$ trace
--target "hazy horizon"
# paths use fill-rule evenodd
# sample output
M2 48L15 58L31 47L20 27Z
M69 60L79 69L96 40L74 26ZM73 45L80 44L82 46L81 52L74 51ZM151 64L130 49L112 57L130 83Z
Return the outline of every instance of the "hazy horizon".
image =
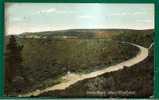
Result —
M44 32L48 32L52 31L50 32L59 31L73 30L80 30L81 29L82 30L86 30L88 29L89 31L88 27L87 29L86 28L84 29L79 28L79 29L66 29L54 30L50 30L46 31L48 30L44 31L29 31L31 32L28 31L20 33L14 34L4 34L7 35L18 35L26 33L31 33ZM126 28L128 29L115 28L90 28L91 31L91 29L96 30L96 29L99 30L97 29L101 30L99 29L104 30L112 30L110 29L115 30L121 29L122 30L128 30L126 29L131 30L155 30L151 28L147 29L130 29Z
M68 4L60 3L6 3L5 6L5 29L6 35L17 34L28 32L52 31L62 30L77 29L134 29L139 30L150 29L154 29L154 4L108 4L90 3L86 4L78 3L66 3Z

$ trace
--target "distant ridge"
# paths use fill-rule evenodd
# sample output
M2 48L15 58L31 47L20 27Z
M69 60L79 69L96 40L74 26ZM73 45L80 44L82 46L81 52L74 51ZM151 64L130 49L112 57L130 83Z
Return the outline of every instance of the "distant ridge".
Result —
M44 31L30 32L24 32L18 35L20 35L30 33L40 33L53 32L67 31L117 31L122 30L125 31L123 30L127 31L125 30L129 31L132 30L133 31L137 30L135 31L149 31L147 30L152 31L155 29L114 29L116 28L112 29L114 28L110 29L106 29L100 28L102 29L68 29L62 30L48 31Z
M137 33L148 32L152 32L155 30L151 29L140 30L132 29L67 29L69 30L65 30L49 31L33 32L25 32L21 34L17 35L18 36L24 38L62 38L60 37L67 38L103 38L108 37L119 34L127 32L130 33L139 32Z

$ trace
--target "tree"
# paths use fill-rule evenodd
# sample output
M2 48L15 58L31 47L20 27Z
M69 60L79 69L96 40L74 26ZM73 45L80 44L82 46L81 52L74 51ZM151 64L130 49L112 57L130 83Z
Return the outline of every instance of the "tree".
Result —
M9 41L7 45L6 44L5 59L5 84L7 89L8 87L6 86L10 86L10 88L13 84L14 79L15 80L17 76L23 76L22 67L23 69L22 62L23 61L22 58L21 53L23 46L18 45L16 39L14 35L10 35L12 36L9 36Z

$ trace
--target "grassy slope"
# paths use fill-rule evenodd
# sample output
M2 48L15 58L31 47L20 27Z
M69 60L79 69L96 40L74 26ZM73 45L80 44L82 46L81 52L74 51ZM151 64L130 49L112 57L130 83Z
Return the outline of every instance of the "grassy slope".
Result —
M69 70L72 72L81 73L87 73L110 65L115 64L130 58L135 55L136 55L137 51L135 47L130 46L128 45L124 45L116 43L117 42L103 40L89 39L90 40L82 39L78 40L78 42L72 41L57 40L57 41L53 40L49 41L42 39L23 39L23 43L25 40L23 52L24 64L24 73L27 79L27 83L23 88L22 92L38 89L45 88L51 85L58 83L60 80L58 79L59 77L64 75L67 71L67 66L69 66ZM127 52L130 50L136 51L136 52ZM114 52L114 51L118 51L119 52Z
M68 96L75 97L83 97L81 96L95 97L99 96L100 97L148 97L152 95L153 95L153 48L152 48L149 54L149 57L140 63L130 68L125 68L124 70L120 70L112 73L108 73L99 77L90 79L84 80L73 85L63 91L52 91L45 93L44 93L39 96L51 96L70 97ZM114 38L116 40L123 41L127 41L139 44L143 46L148 47L153 41L153 32L154 31L150 30L147 32L141 32L131 33L130 31L130 34L126 32L121 34ZM130 94L127 94L121 93L121 91L126 92L130 92ZM111 93L114 92L115 92L115 94ZM98 93L96 92L99 91ZM131 93L132 91L132 95Z
M62 40L58 39L52 39L48 38L44 39L26 38L21 38L23 39L18 39L18 42L24 45L23 51L24 65L24 72L27 79L27 80L26 84L20 84L22 88L21 91L24 92L37 89L44 88L57 83L60 81L58 78L66 73L66 66L70 65L69 66L69 69L73 72L87 72L102 68L102 66L108 66L122 61L128 59L136 54L136 49L131 46L124 45L118 44L114 42L110 42L106 41L103 45L103 42L97 42L99 41L94 42L90 40L86 41L88 39L75 39L67 41ZM116 30L115 33L114 32L114 30L109 30L110 33L114 34L117 32L121 34L124 30ZM128 32L132 33L132 30L126 30L123 32ZM83 32L83 30L78 30L78 32ZM116 37L116 34L112 36ZM134 52L128 52L132 50ZM104 50L102 49L103 47L104 45ZM73 52L75 51L80 51L78 52ZM114 51L118 51L119 52L114 52ZM107 40L108 36L107 39L105 36L106 40ZM148 33L147 30L146 33ZM85 30L84 33L86 32ZM42 34L44 33L39 33Z
M152 54L146 59L142 62L130 68L125 68L124 70L120 70L112 73L108 73L103 75L96 78L89 79L81 81L75 84L63 91L54 91L46 93L41 94L40 96L44 96L71 97L81 97L85 96L90 97L148 97L152 95L153 95L153 54L151 51ZM125 94L120 93L120 91L127 92L125 91L129 91L130 94ZM98 90L99 92L99 94L94 94L92 93L97 93ZM110 93L112 92L117 92L114 94ZM131 93L132 91L132 95Z

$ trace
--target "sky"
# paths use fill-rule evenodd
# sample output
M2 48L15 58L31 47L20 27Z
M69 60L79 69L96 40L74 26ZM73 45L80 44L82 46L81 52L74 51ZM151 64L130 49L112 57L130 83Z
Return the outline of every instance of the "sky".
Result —
M49 31L59 30L74 29L98 29L96 28L105 29L113 28L132 29L153 29L154 27L154 4L115 4L93 3L86 3L88 4L80 3L6 3L5 6L5 32L7 35L16 34L20 34L24 32L28 32Z

